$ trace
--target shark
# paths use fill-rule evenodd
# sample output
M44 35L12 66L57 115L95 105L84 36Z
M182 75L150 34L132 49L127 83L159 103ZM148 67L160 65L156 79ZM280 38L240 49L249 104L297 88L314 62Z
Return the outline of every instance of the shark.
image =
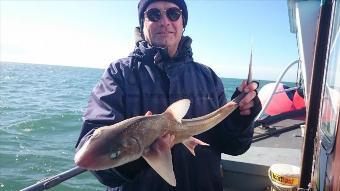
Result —
M74 159L76 165L87 170L102 170L117 167L143 157L148 164L167 182L173 186L177 185L173 169L171 152L170 148L164 149L160 152L155 152L152 146L158 137L168 134L173 135L175 144L182 143L186 146L193 155L195 155L194 149L198 145L204 145L208 146L208 144L193 137L214 127L224 119L238 107L238 103L244 95L240 95L220 108L211 113L200 117L189 119L183 119L190 106L190 99L185 99L179 100L170 105L162 114L149 115L143 116L138 116L127 119L113 125L101 127L95 130L92 135L76 153Z
M173 103L161 114L138 116L127 119L109 126L100 127L94 131L92 135L75 154L74 161L77 166L89 170L103 170L120 166L143 157L148 164L168 183L173 186L176 186L176 180L173 168L171 152L171 148L157 150L153 147L153 143L161 136L168 134L173 135L175 144L183 143L194 156L195 154L194 148L198 145L208 146L208 144L193 137L214 127L232 113L238 107L241 100L245 97L246 93L241 93L235 98L216 110L210 113L200 117L188 119L183 119L190 107L190 99L182 99ZM247 83L250 83L252 76L252 52L251 55Z

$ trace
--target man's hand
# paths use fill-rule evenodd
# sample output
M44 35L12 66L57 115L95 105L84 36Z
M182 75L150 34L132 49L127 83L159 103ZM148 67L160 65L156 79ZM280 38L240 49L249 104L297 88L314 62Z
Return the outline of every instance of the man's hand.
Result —
M251 110L250 110L254 105L254 101L252 100L256 97L256 93L257 94L255 90L258 88L258 83L254 82L250 82L248 85L246 80L243 80L243 81L239 87L238 86L238 91L243 92L248 94L241 100L239 104L240 114L243 115L249 115L251 114Z
M174 142L175 136L170 134L166 134L162 136L161 136L155 140L155 141L151 146L153 150L157 152L161 151L165 149L171 149L174 145L175 144ZM152 115L152 114L149 110L145 115L145 116Z

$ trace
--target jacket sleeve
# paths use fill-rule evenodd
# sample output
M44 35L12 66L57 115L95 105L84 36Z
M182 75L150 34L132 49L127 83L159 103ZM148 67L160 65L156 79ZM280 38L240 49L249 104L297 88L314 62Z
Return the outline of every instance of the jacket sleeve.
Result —
M77 142L76 146L78 146L82 139L92 135L92 133L88 134L92 130L104 126L113 124L123 120L124 118L124 95L123 84L121 76L121 72L118 64L115 65L111 64L109 68L105 70L100 80L100 81L92 91L88 101L88 104L85 112L83 116L83 123L80 135Z
M103 126L111 125L120 121L124 120L125 116L124 101L125 97L124 90L123 73L121 64L117 63L115 64L111 64L109 68L103 74L99 83L93 90L89 99L87 108L83 117L83 123L81 132L76 145L76 150L79 150L82 146L93 134L94 130ZM142 160L138 160L119 167L106 170L96 171L91 171L101 183L107 186L113 187L117 187L128 181L138 174L139 170L145 167L145 165Z
M212 139L213 141L212 145L216 147L221 153L232 155L238 155L242 154L248 150L251 144L254 130L253 127L253 121L262 108L261 103L257 95L253 100L255 105L251 109L251 114L244 116L240 115L240 111L238 108L219 124L212 133L214 138ZM220 107L226 103L226 99L223 85L219 77L216 81L216 86L219 97L219 101ZM232 99L241 93L236 89L232 97Z

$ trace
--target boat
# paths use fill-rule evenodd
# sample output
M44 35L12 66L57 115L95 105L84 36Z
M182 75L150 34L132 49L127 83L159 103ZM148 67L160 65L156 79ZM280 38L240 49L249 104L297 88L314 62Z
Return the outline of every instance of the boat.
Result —
M248 191L283 190L340 190L340 129L339 118L340 96L340 0L287 0L290 29L296 35L299 52L299 58L291 62L269 89L261 88L259 93L264 92L266 99L261 100L263 104L263 109L254 122L254 134L252 146L245 154L238 156L231 156L222 154L221 171L223 178L223 186L225 191ZM299 167L298 180L294 177L294 186L289 188L276 184L272 167L277 164L284 164ZM76 167L44 180L21 190L43 190L48 189L84 172L85 170ZM295 64L299 65L301 77L296 87L286 87L281 80L289 68ZM285 108L275 105L283 100L291 105ZM289 91L293 92L293 99L287 99Z
M289 110L290 106L283 108L279 105L275 105L284 112L270 111L269 118L257 120L255 124L255 133L253 143L249 151L240 156L234 157L222 155L222 166L224 177L225 190L321 190L340 191L340 132L339 128L340 84L339 76L340 72L340 2L336 0L313 1L287 0L291 32L296 34L299 50L299 59L291 64L288 68L294 63L301 62L301 70L303 82L305 109L300 105L293 112ZM270 176L270 167L276 163L292 165L300 167L299 180L297 185L288 189L283 186L279 188L274 184ZM281 90L284 90L279 78L274 89L281 86ZM279 99L287 103L287 98L281 95ZM242 180L246 180L248 184L244 184ZM306 118L300 118L305 114ZM279 103L275 101L271 104ZM266 111L266 102L264 109Z

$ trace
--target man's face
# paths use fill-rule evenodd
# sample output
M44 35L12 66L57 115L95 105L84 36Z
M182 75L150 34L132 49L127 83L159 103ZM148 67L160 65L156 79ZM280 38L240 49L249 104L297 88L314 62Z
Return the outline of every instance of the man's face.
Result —
M167 14L162 10L167 10L175 7L179 9L177 5L173 3L169 2L162 1L158 1L150 4L147 8L146 11L156 8L156 9L161 10L161 15L159 21L152 21L144 14L144 26L143 30L145 38L151 45L162 47L168 47L169 56L172 57L176 53L178 45L181 39L183 30L183 22L182 15L175 21L173 21L167 17Z

